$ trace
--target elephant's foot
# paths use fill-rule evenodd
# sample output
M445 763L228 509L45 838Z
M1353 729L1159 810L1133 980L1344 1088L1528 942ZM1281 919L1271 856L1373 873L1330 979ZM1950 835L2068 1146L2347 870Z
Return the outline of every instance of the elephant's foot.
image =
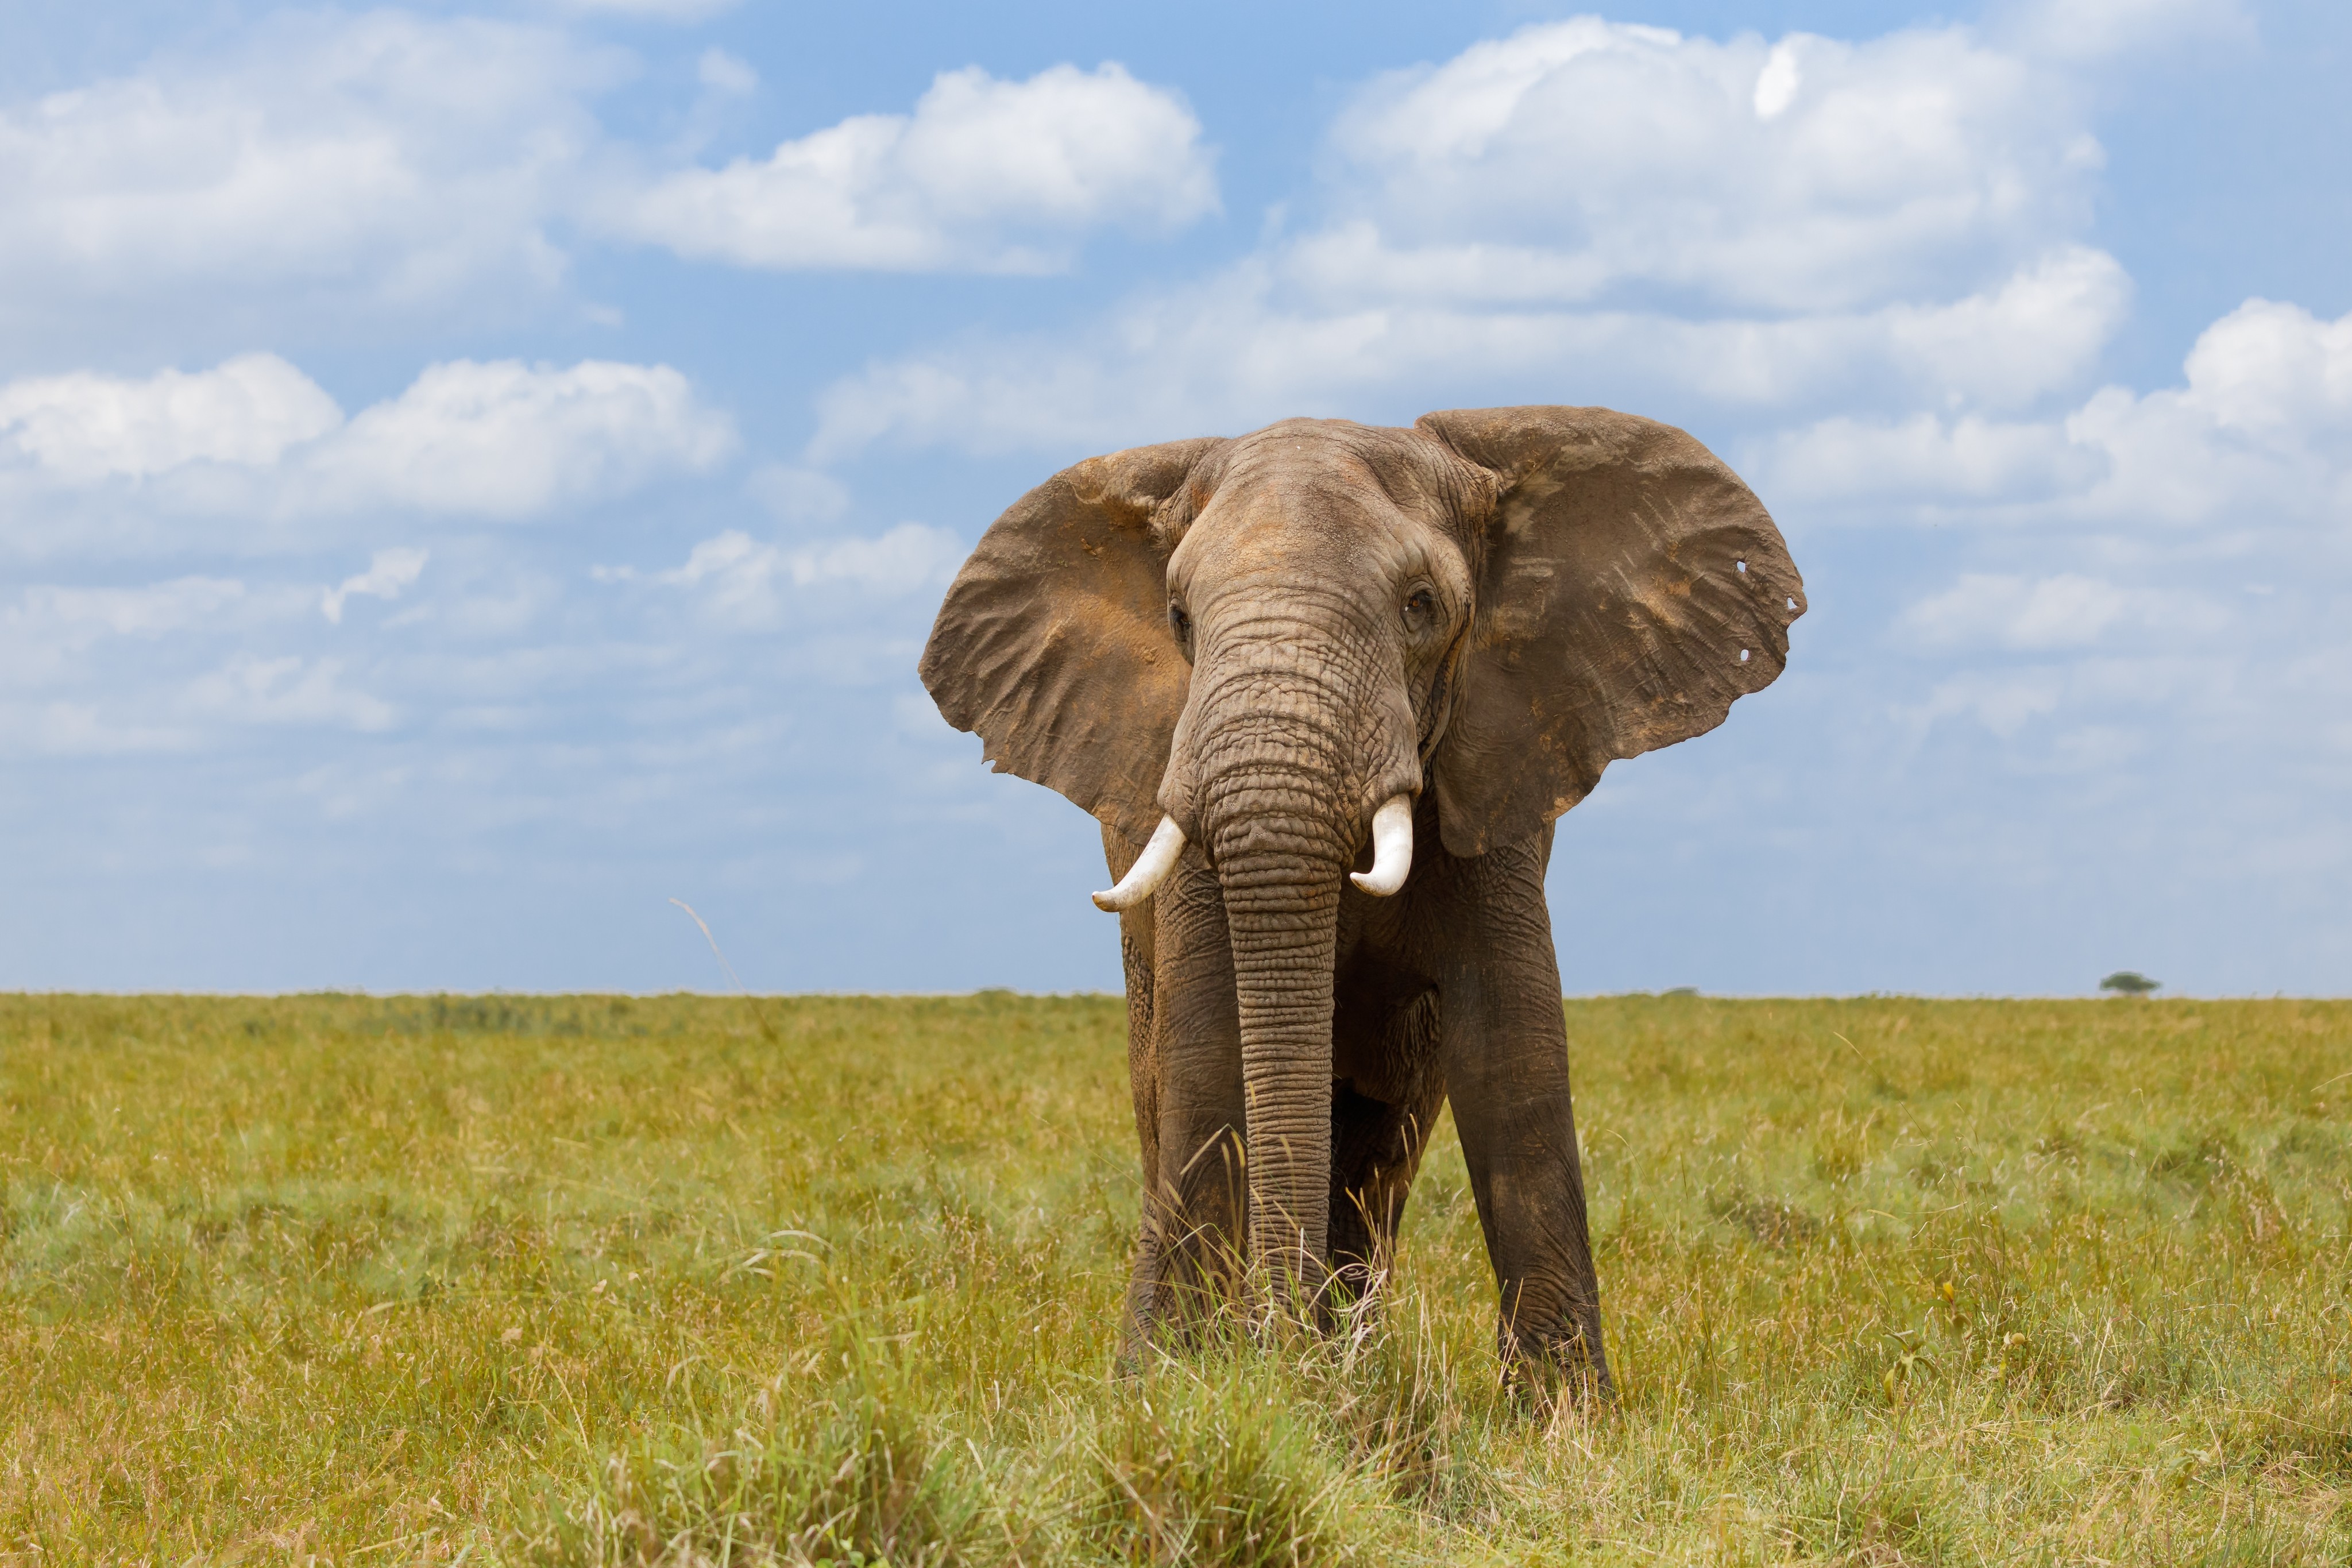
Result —
M1223 1226L1183 1225L1172 1213L1163 1212L1139 1239L1120 1327L1118 1363L1123 1372L1138 1372L1157 1354L1194 1345L1223 1323L1245 1329L1253 1320L1247 1268Z
M1505 1322L1498 1331L1498 1346L1506 1385L1519 1395L1549 1405L1562 1402L1592 1409L1614 1404L1615 1390L1597 1322L1570 1322L1541 1330Z

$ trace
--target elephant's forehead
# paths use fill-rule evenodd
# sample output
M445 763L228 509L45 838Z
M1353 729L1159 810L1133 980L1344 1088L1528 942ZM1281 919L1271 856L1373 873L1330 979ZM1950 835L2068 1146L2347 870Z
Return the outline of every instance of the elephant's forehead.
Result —
M1214 554L1231 568L1287 562L1296 566L1312 560L1331 564L1362 559L1383 560L1426 547L1427 520L1398 506L1380 486L1348 473L1291 468L1269 473L1235 475L1223 486L1187 535L1185 555Z
M1229 458L1212 506L1228 519L1284 532L1293 524L1314 533L1378 537L1412 522L1442 523L1455 485L1444 453L1414 432L1330 420L1287 420L1238 439Z
M1390 492L1395 500L1425 496L1439 487L1439 450L1415 432L1336 420L1292 419L1273 425L1236 439L1226 468L1227 482L1293 480Z
M1231 588L1250 592L1269 583L1288 586L1318 582L1330 595L1384 598L1397 582L1417 573L1437 574L1450 583L1461 574L1448 568L1460 555L1439 530L1397 508L1377 486L1328 487L1297 478L1283 482L1221 489L1215 501L1189 531L1171 564L1171 580L1181 593L1213 595Z

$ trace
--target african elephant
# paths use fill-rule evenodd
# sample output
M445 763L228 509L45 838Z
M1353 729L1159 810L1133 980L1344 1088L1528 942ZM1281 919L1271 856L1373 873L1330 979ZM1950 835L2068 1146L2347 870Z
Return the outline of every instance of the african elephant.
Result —
M1409 429L1290 419L1245 436L1142 447L1077 463L1026 494L990 527L944 598L919 672L948 721L981 736L995 768L1054 788L1098 818L1115 886L1096 901L1120 913L1132 1090L1146 1184L1144 1219L1126 1312L1129 1350L1148 1341L1193 1289L1231 1290L1238 1260L1297 1300L1378 1278L1432 1124L1450 1096L1500 1298L1498 1341L1507 1368L1553 1367L1609 1388L1570 1096L1562 994L1543 887L1555 819L1591 792L1606 764L1708 731L1782 669L1801 580L1764 507L1723 463L1682 430L1601 408L1544 406L1432 413Z

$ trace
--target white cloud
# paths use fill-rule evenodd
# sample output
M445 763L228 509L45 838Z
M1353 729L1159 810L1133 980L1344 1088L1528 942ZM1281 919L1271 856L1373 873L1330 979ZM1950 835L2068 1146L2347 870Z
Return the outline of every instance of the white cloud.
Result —
M1785 39L1772 47L1761 70L1758 73L1752 99L1752 109L1759 121L1769 121L1785 113L1804 84L1804 74L1798 47L1794 40Z
M2276 666L2240 639L2210 639L2201 645L2123 655L2073 650L2070 658L2002 667L1963 668L1936 683L1922 700L1894 703L1891 715L1911 731L1915 743L1948 719L1969 719L2005 743L2000 754L2004 767L2018 772L2105 773L2107 786L2145 784L2130 773L2136 760L2152 750L2233 767L2249 755L2267 753L2275 760L2302 750L2307 762L2328 750L2326 738L2312 734L2306 697L2292 690Z
M1342 202L1356 216L1301 245L1295 262L1326 295L1396 299L1402 289L1444 289L1454 297L1586 303L1630 288L1675 290L1730 310L1851 310L1926 291L1970 290L2041 253L2086 218L2090 178L2103 163L2066 90L2022 59L1983 47L1968 30L1907 31L1858 45L1796 33L1769 47L1750 34L1725 43L1582 16L1474 46L1445 64L1378 80L1340 116L1331 141L1347 171Z
M270 658L240 653L190 685L186 706L201 716L243 724L327 724L363 731L389 729L396 716L392 707L378 698L342 685L342 663L332 658L307 659L299 656Z
M238 580L193 575L142 587L101 588L37 585L26 588L19 604L5 613L15 626L37 628L44 636L70 644L102 634L155 638L167 633L217 624L221 612L246 598L246 585Z
M1178 96L1108 64L1089 73L1061 64L1024 81L999 81L976 68L941 74L909 114L863 115L721 169L676 168L677 153L632 148L606 134L591 106L636 68L625 52L586 46L553 28L378 11L358 16L279 14L225 51L161 55L136 71L0 109L0 319L22 334L113 329L149 342L160 326L184 327L189 301L277 325L296 315L511 316L561 293L577 226L751 266L1035 271L1060 265L1076 232L1103 223L1162 233L1216 208L1215 184L1198 121ZM706 93L736 99L757 89L756 69L715 47L702 55L698 75ZM684 20L723 8L705 0L581 0L570 8Z
M430 20L392 11L356 16L278 16L227 58L159 59L144 70L0 110L0 291L14 298L5 311L29 321L66 305L143 309L186 288L281 314L310 298L402 307L467 305L501 289L541 290L561 277L565 261L544 230L598 131L582 100L624 69L623 57L583 49L553 32L477 19Z
M1880 314L1895 361L1909 370L1916 387L1948 406L1976 404L2006 407L2026 404L2076 381L2089 369L2128 310L2130 280L2112 257L2090 247L2068 247L2029 264L1994 288L1948 303L1892 305Z
M1832 501L1906 499L1935 505L1938 516L1972 502L2011 502L1990 516L2232 530L2317 524L2352 530L2352 314L2327 322L2294 305L2253 299L2207 328L2185 360L2183 385L2145 394L2107 386L2062 418L2006 423L1925 416L1880 424L1840 416L1776 439L1766 447L1761 470L1768 489Z
M289 447L333 431L343 418L334 400L296 368L271 353L252 353L231 359L211 371L189 374L169 369L141 380L85 373L23 379L0 386L0 449L69 480L88 481L111 476L142 478L199 461L268 468Z
M322 592L320 611L329 622L340 624L346 600L354 594L391 601L418 579L430 556L425 549L397 547L375 552L367 569Z
M61 756L123 755L185 749L195 738L186 730L164 724L116 722L102 715L95 706L86 702L55 700L32 704L0 703L0 751Z
M1601 402L1639 406L1697 399L1742 410L1789 413L1845 402L2014 406L2079 381L2126 307L2128 282L2109 257L2071 248L2034 263L1991 290L1940 304L1895 304L1864 312L1771 319L1696 319L1637 311L1484 310L1402 303L1329 312L1286 298L1263 265L1248 263L1197 289L1133 302L1080 341L990 341L869 367L823 392L811 458L829 461L882 439L985 452L1135 442L1242 427L1299 413L1364 415L1408 390L1419 400L1397 417L1453 403Z
M686 377L672 368L588 360L567 369L514 363L458 361L430 366L398 397L363 410L333 439L308 455L293 493L299 510L406 510L510 519L530 516L560 504L598 500L631 489L659 472L708 470L735 449L732 422L698 401Z
M721 49L714 47L705 51L698 61L698 79L704 87L729 96L744 96L756 89L760 79L757 70L747 62Z
M395 716L388 702L344 685L339 662L239 651L191 681L186 668L207 649L248 647L260 636L296 632L317 601L316 591L287 584L249 584L237 579L195 575L134 586L34 584L0 609L0 690L26 694L22 701L0 700L0 748L53 754L107 754L189 749L215 737L221 724L321 724L365 730L384 729ZM402 574L396 560L383 575Z
M825 391L811 457L825 461L882 438L985 451L1118 443L1246 426L1300 412L1398 417L1448 402L1606 402L1639 407L1706 404L1795 420L1857 406L1982 421L2080 391L2130 305L2130 281L2114 258L2079 242L2101 156L2066 79L1955 27L1850 44L1803 35L1720 42L1583 17L1476 45L1444 64L1384 78L1357 96L1332 130L1325 220L1297 234L1273 233L1258 254L1199 284L1132 300L1072 340L979 340L870 366Z
M610 16L677 23L689 23L703 20L734 8L739 0L551 0L557 9L584 16Z
M586 361L570 367L458 361L429 365L404 392L345 421L332 398L294 367L270 354L249 354L198 374L167 370L142 379L78 374L0 384L0 478L55 492L136 486L164 510L289 518L401 510L511 520L623 494L659 474L705 471L729 456L737 443L731 420L698 399L684 375L667 366Z
M2326 323L2299 306L2253 298L2200 334L2185 364L2190 396L2218 426L2270 445L2302 447L2326 442L2344 455L2352 455L2352 313Z
M271 617L280 607L277 595L249 595L246 584L236 579L194 575L156 584L129 587L37 584L24 588L15 603L0 607L0 688L33 690L49 687L79 668L86 651L110 637L126 637L152 641L174 634L234 629L239 623Z
M2042 668L2010 672L1965 672L1937 684L1925 702L1904 709L1898 713L1922 733L1943 718L1970 716L1994 734L2005 738L2016 736L2030 721L2055 714L2066 689L2063 671Z
M843 537L793 549L756 541L740 531L730 530L697 544L680 567L652 574L652 582L698 592L708 615L719 624L745 628L770 628L784 622L787 590L847 588L870 596L893 596L943 584L966 554L966 546L949 531L908 521L877 537ZM635 576L629 570L605 570L598 574L608 581Z
M817 470L768 463L753 470L746 481L747 491L779 521L789 522L835 521L846 511L850 498L847 488L833 477Z
M1062 264L1069 234L1107 222L1154 232L1175 228L1216 208L1215 184L1198 121L1175 93L1140 82L1109 63L1090 73L1062 64L1021 82L998 81L976 67L940 74L909 115L866 114L779 146L768 159L668 174L632 195L610 197L600 220L615 232L695 257L772 268L1045 270Z
M1921 413L1905 420L1884 424L1841 415L1775 438L1763 448L1756 480L1780 502L1829 499L1847 502L1898 500L1951 505L2043 498L2054 492L2085 488L2105 470L2101 454L2068 440L2063 428L2051 422L2000 422L1970 415L1953 419Z
M2314 521L2352 526L2352 313L2328 323L2293 305L2253 299L2205 330L2185 362L2186 386L2137 395L2119 388L2104 389L2064 422L2068 438L2107 454L2109 475L2079 499L2085 514L2191 525L2238 517L2271 521Z
M1929 648L1990 647L2011 651L2036 651L2086 647L2099 642L2109 631L2128 625L2176 637L2213 633L2225 624L2227 616L2215 604L2190 595L2125 585L2072 573L2039 578L1973 573L1963 574L1953 587L1910 606L1898 620L1898 631Z
M2022 51L2062 59L2091 60L2119 54L2217 39L2251 41L2255 26L2242 0L2011 0L1995 7L1990 22L1994 32Z

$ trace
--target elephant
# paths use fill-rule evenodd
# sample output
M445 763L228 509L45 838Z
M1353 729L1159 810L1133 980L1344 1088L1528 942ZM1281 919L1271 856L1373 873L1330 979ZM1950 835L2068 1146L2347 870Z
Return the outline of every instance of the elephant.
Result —
M945 720L981 737L993 767L1055 790L1098 819L1113 888L1095 901L1119 915L1133 1104L1143 1168L1142 1217L1121 1335L1130 1357L1189 1318L1187 1302L1276 1294L1303 1311L1361 1297L1382 1279L1432 1125L1449 1099L1498 1292L1497 1346L1506 1373L1611 1392L1571 1099L1565 1010L1544 885L1557 819L1593 790L1605 765L1708 731L1782 670L1804 588L1778 529L1750 489L1700 442L1675 427L1600 407L1530 406L1430 413L1409 428L1290 418L1239 437L1179 440L1081 460L1023 496L988 529L946 593L919 669Z

